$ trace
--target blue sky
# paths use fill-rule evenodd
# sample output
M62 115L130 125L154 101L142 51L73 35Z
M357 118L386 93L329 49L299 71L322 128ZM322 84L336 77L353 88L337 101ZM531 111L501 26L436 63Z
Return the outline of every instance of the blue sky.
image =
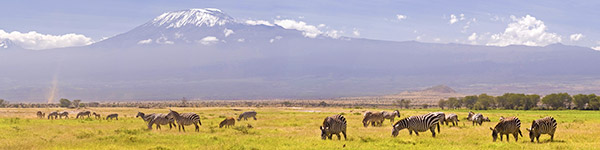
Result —
M62 39L84 39L76 42L68 41L66 45L87 44L128 31L144 23L165 12L193 8L217 8L239 20L264 20L272 22L276 20L287 20L302 21L314 26L323 25L318 29L324 32L333 30L344 36L383 40L400 41L417 40L415 41L442 43L456 43L503 46L513 44L540 46L558 42L569 45L600 48L600 34L598 30L600 26L600 1L551 1L545 0L523 1L519 0L507 1L448 1L444 0L430 1L390 1L386 0L366 1L324 1L320 0L294 1L269 0L261 1L231 1L227 0L203 1L173 0L169 1L137 0L126 1L120 0L87 1L73 0L58 0L54 1L36 0L11 0L2 2L4 6L0 11L3 16L0 22L0 38L19 36L23 40L24 35L8 34L15 31L21 34L33 31L48 38L54 38L71 33L77 34ZM512 32L504 32L508 28Z

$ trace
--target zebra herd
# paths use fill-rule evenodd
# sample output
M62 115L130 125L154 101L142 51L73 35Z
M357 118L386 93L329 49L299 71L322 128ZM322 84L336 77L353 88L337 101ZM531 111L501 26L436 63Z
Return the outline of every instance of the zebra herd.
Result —
M437 127L437 133L440 133L440 124L445 124L449 126L451 122L454 126L458 125L459 120L456 114L446 114L442 112L432 112L427 114L407 117L398 121L392 125L392 136L395 137L398 135L400 130L407 129L411 136L413 132L417 135L421 132L425 132L429 130L434 138L436 134L435 128ZM499 135L502 142L503 136L506 135L506 141L509 141L509 134L512 134L516 141L518 141L518 136L523 136L520 129L521 125L521 122L518 117L500 117L499 121L494 128L489 127L492 132L492 138L495 143ZM346 135L347 123L346 118L342 115L338 114L324 119L322 126L319 127L321 131L321 137L323 140L328 139L332 139L332 135L337 135L339 141L341 138L340 133L344 134L344 139L346 139ZM557 121L552 117L545 117L545 118L534 120L530 128L526 128L529 133L530 138L533 143L535 138L539 143L539 138L541 134L547 134L551 136L550 139L552 142L557 126ZM365 112L362 122L364 127L368 127L370 123L373 126L382 126L384 119L390 119L391 123L396 116L400 118L400 113L396 110L392 112L373 112L369 111ZM484 116L480 113L469 112L468 116L466 119L472 122L474 126L478 125L481 126L483 122L491 122L489 118Z
M199 126L202 125L200 118L200 116L195 113L190 112L188 113L180 113L173 110L169 110L169 113L163 114L165 113L158 113L146 114L142 112L138 112L136 116L142 118L147 124L148 129L152 129L152 126L155 125L157 130L161 129L160 125L169 125L170 129L173 127L178 127L179 131L185 132L185 126L190 125L195 125L195 131L199 133ZM227 117L219 124L219 128L225 127L227 128L235 125L236 120L232 117ZM256 117L257 111L249 111L243 113L239 115L237 120L240 121L243 117L245 121L248 118L252 118L257 121ZM250 128L253 126L249 125L247 126Z
M47 119L63 119L63 116L65 119L69 119L69 112L65 111L60 112L58 111L52 111L54 112L50 112L47 116ZM87 116L87 118L89 118L93 115L95 119L101 119L101 115L95 112L88 111L86 110L87 111L82 111L77 113L76 115L76 119L83 118ZM37 117L41 119L45 118L46 115L47 114L41 111L37 111L36 114ZM118 120L118 114L108 114L106 120L112 119L114 119Z

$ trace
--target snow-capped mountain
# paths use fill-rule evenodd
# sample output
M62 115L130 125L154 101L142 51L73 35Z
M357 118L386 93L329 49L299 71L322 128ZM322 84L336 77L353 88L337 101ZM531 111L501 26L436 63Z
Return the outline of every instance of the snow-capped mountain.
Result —
M208 8L204 9L197 9L183 10L165 13L157 17L150 22L149 22L144 25L149 26L153 26L169 28L179 28L187 26L193 26L200 27L205 26L209 27L226 25L224 24L229 23L235 23L234 19L226 14L224 14L221 10L213 8Z
M0 49L20 49L22 48L10 40L8 39L0 39Z

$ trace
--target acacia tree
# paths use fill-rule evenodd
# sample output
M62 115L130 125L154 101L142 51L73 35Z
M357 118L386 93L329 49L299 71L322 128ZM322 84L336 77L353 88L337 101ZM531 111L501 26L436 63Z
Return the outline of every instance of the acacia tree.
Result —
M69 107L71 105L71 101L67 99L63 98L62 97L59 101L60 103L60 107Z
M567 93L552 93L552 94L544 96L544 98L542 98L542 103L552 107L552 109L565 108L569 108L570 106L571 100L572 102L572 97ZM567 107L568 105L569 107Z
M585 106L587 104L589 104L592 99L596 98L596 95L594 94L587 95L583 94L578 94L573 96L573 102L576 108L581 110L586 109Z
M438 102L438 106L443 110L446 105L446 101L444 99L440 99Z

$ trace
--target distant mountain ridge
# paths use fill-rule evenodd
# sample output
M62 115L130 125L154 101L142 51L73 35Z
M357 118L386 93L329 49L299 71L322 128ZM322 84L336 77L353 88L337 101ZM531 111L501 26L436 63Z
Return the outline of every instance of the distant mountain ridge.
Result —
M445 85L439 85L435 86L422 90L422 92L426 92L441 93L455 93L457 92L453 89Z

